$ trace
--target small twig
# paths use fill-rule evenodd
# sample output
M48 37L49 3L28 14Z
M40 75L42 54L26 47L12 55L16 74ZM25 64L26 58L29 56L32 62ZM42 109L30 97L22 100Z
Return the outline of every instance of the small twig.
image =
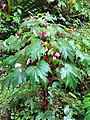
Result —
M88 88L85 82L83 80L82 82L85 86L88 91Z
M44 100L44 96L35 89L36 93Z

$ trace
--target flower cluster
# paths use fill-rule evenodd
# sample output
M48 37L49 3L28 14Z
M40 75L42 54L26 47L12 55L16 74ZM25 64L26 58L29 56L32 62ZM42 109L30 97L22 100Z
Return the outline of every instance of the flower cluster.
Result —
M53 56L53 60L55 60L61 55L57 52L55 52Z
M44 30L41 32L36 31L38 30L33 30L33 32L36 38L37 37L39 36L37 35L41 35L43 37L47 37L48 36L48 32Z
M40 33L41 35L42 36L47 37L48 36L48 32L44 30Z
M44 14L47 16L50 16L49 12L48 12Z
M70 34L72 34L77 31L75 29L71 29L70 32Z

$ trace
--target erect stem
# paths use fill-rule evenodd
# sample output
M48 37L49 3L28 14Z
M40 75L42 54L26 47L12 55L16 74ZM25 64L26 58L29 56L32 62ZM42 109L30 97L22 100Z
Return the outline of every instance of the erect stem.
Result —
M47 99L47 98L49 95L48 91L48 87L45 89L44 87L40 87L42 88L42 91L44 95L43 95L36 90L36 87L35 89L36 93L42 98L43 102L38 102L38 104L42 106L45 113L46 110L48 110L48 106L49 102ZM58 82L58 80L59 79L56 78L52 79L50 82L49 80L48 86L54 82ZM55 105L53 104L52 103L51 108L55 108Z
M85 82L86 81L82 81L82 82L88 91L88 88Z

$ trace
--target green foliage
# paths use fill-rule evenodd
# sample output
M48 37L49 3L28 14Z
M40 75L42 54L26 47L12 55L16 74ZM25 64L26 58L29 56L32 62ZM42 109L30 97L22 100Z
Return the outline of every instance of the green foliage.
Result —
M82 107L86 109L86 111L85 120L88 120L90 116L90 94L88 94L90 93L86 94L83 100L83 106Z
M0 108L3 112L3 108L7 108L11 110L11 120L29 120L27 119L35 120L33 119L40 120L74 120L83 119L88 120L90 116L90 94L85 94L89 92L90 68L90 28L85 26L79 29L79 25L84 25L82 22L87 19L89 20L89 6L87 3L85 7L86 1L79 2L75 0L71 0L67 1L63 0L58 0L58 3L50 2L50 0L46 1L36 1L20 0L17 5L15 0L10 1L8 0L9 12L10 13L6 12L2 9L0 12L1 17L0 28L1 33L0 48L0 58L1 56L0 65L0 74L1 72L0 80L0 84L2 93L0 95L0 102L1 100ZM81 19L82 15L84 17L82 21ZM3 37L4 33L6 35L4 39ZM87 26L90 26L89 22L88 25ZM78 28L73 28L76 26Z
M72 109L68 108L70 107L68 105L64 110L64 114L67 116L64 116L64 120L74 120L76 119L72 118L73 113Z

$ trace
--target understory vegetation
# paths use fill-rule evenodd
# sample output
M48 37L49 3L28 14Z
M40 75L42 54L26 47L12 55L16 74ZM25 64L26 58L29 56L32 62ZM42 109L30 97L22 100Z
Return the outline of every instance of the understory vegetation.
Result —
M28 0L1 0L0 3L0 119L3 120L90 120L90 0Z

